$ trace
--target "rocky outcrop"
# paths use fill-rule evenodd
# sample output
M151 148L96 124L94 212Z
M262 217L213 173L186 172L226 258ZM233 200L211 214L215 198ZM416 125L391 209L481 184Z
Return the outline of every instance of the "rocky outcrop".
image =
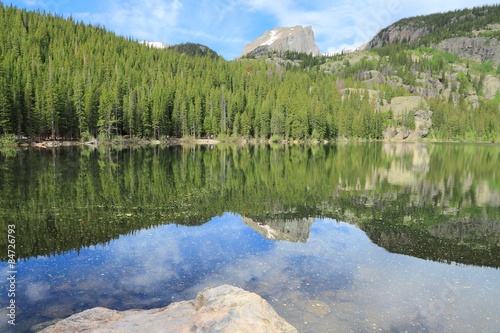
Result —
M231 333L237 332L244 333L298 333L296 329L279 316L267 302L258 295L233 286L223 285L215 288L208 288L199 293L195 300L174 303L164 308L145 310L139 310L117 311L104 308L93 308L74 315L55 324L41 331L43 333L111 332L133 332L137 331L153 333L157 332L168 333L208 332Z
M404 96L400 97L396 97L392 99L390 104L385 105L381 110L386 111L391 110L394 120L402 119L410 114L414 116L414 129L410 129L404 126L387 128L384 134L384 139L392 139L399 140L424 138L428 136L429 130L432 126L432 118L433 112L429 110L429 106L423 97L419 96Z
M500 77L496 77L489 75L485 78L484 83L483 90L485 99L489 100L495 98L496 96L500 91Z
M394 117L399 117L404 116L408 113L413 111L417 111L419 109L428 109L428 105L424 98L420 96L403 96L401 97L394 97L389 105L385 106L385 109L391 109Z
M300 26L293 27L281 27L267 31L261 36L254 41L245 46L240 57L247 55L260 55L269 52L278 52L295 51L295 52L311 54L314 56L320 55L320 51L315 41L314 33L311 26L304 27Z
M428 110L416 110L415 112L414 110L415 130L414 135L418 138L426 138L432 125L432 118L433 112Z
M391 126L386 129L384 133L384 139L388 140L392 139L397 140L405 140L412 134L411 130L403 126L401 127L393 127Z

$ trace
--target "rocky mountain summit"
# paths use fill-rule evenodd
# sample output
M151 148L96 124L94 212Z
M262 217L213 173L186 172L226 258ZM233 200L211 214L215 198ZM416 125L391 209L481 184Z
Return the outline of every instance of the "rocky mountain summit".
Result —
M279 27L272 30L268 30L264 34L245 46L240 57L251 55L257 56L269 52L283 52L290 51L309 54L316 56L320 56L320 51L315 41L314 33L311 26L304 27L300 26L296 26L294 27Z

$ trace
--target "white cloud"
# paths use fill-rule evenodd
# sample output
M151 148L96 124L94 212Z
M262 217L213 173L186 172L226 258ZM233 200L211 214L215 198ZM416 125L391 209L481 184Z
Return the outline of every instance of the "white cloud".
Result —
M48 297L49 295L50 289L50 285L47 283L39 282L35 282L37 283L32 283L26 286L26 295L30 301L34 302L41 301Z
M404 17L427 14L486 4L493 4L497 1L478 0L437 1L433 0L410 1L402 0L361 0L354 2L347 0L326 1L322 0L280 0L276 1L262 0L159 0L131 1L110 0L94 6L89 14L90 9L80 9L78 14L73 14L75 18L96 24L100 24L120 35L132 37L136 39L163 42L170 44L193 42L205 44L230 59L239 54L245 44L255 39L265 31L280 26L312 25L317 42L322 52L336 52L357 47L368 41L381 29ZM69 0L22 0L26 3L46 4L51 3L62 9L67 9L71 7Z
M44 3L43 1L37 0L24 0L23 3L27 6L36 6L43 5Z
M317 42L323 52L337 51L358 46L372 37L380 29L395 21L401 9L402 5L389 1L370 1L362 0L355 3L343 0L334 2L316 1L304 5L299 1L271 2L260 0L249 0L246 5L252 10L258 10L275 16L280 26L305 25L312 25Z
M250 9L260 11L275 16L281 26L288 26L300 24L313 26L318 45L323 52L336 52L357 47L371 39L378 31L400 19L406 17L421 15L487 4L494 4L495 1L474 0L446 1L424 0L420 1L388 0L361 0L354 2L347 0L327 1L313 0L305 4L299 0L274 1L258 0L247 0L247 5Z
M93 12L82 11L72 16L78 19L95 24L100 24L120 35L140 40L164 42L168 44L176 44L186 42L192 42L204 44L226 55L232 51L236 54L248 40L244 36L247 20L245 12L241 11L241 0L226 0L214 2L207 0L196 1L192 0L149 0L138 2L129 0L125 1L113 0L103 4Z
M75 14L76 18L87 20L93 23L99 24L103 24L109 29L121 35L127 36L131 36L138 39L143 39L155 41L159 36L166 35L174 28L179 25L179 15L182 8L182 4L180 0L165 1L161 0L127 1L120 1L114 0L106 3L103 11L91 14L85 13L79 13Z

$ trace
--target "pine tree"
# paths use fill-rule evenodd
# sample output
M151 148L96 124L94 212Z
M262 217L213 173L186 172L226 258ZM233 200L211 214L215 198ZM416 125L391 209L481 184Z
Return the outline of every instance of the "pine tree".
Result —
M9 88L4 72L2 68L2 62L0 57L0 135L5 134L12 133L11 121L10 116L11 118L11 106L10 99L8 94Z
M85 79L82 73L79 75L75 75L73 83L73 94L72 99L77 119L78 119L78 126L80 137L82 137L82 133L86 128L86 116L84 110L84 83Z

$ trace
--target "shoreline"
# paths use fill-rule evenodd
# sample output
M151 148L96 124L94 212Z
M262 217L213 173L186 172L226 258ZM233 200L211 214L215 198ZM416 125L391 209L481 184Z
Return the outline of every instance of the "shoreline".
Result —
M260 144L291 145L318 145L373 142L394 143L404 143L459 144L500 144L500 142L482 141L456 141L450 140L424 139L420 138L416 140L398 139L383 139L379 140L365 139L352 139L342 138L335 140L286 140L254 139L239 138L221 139L193 139L175 138L164 140L136 139L125 139L118 137L117 139L99 143L96 139L88 142L65 140L49 140L39 141L10 143L0 146L0 150L7 148L51 148L49 149L64 147L95 147L104 146L117 147L122 146L129 147L162 146L190 145L211 146L221 144L253 145Z

